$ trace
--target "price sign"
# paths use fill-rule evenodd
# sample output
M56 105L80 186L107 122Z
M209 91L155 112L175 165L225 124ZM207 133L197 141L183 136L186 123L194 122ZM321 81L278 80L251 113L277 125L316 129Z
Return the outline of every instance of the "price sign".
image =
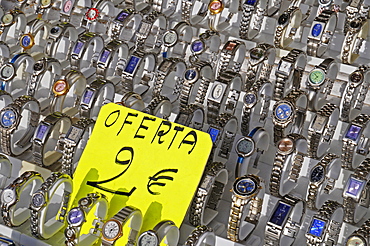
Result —
M203 173L212 145L209 134L199 131L131 109L111 103L102 107L93 132L82 155L74 175L74 191L71 198L76 201L90 192L100 192L106 195L110 201L109 218L126 205L130 205L140 209L144 215L143 230L151 229L161 220L170 219L180 226L183 220Z

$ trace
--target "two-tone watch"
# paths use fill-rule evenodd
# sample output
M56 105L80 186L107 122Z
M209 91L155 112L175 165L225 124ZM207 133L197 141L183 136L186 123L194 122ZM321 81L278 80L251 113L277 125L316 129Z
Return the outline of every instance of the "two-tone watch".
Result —
M186 240L184 244L186 246L215 246L216 240L216 238L212 228L209 227L204 225L200 225L202 226L197 226L191 233Z

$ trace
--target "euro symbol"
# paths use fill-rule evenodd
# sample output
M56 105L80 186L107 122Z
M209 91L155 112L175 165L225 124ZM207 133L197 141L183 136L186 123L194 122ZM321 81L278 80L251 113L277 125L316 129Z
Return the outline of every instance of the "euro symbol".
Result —
M157 182L151 182L153 181L157 181L161 179L163 179L173 181L174 178L169 176L157 176L159 175L166 172L170 172L177 173L178 171L178 169L165 169L156 173L153 177L149 177L149 180L147 185L147 189L150 194L155 195L160 195L160 193L158 192L154 192L149 188L154 185L157 186L162 186L162 187L166 185L165 183Z

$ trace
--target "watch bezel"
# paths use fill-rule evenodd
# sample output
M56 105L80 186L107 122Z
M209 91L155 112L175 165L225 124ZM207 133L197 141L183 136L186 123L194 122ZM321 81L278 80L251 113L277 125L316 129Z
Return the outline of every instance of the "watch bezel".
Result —
M184 79L189 83L196 83L194 82L198 81L199 77L200 77L198 69L194 68L195 67L191 67L187 69L186 69L184 73ZM187 72L191 70L196 72L196 73L195 77L192 79L187 79L186 76L186 72Z
M139 246L143 245L141 243L142 238L146 235L149 235L155 238L156 240L156 245L159 245L160 242L159 241L158 235L153 231L151 230L147 230L149 231L144 231L139 237L137 241L137 245Z
M0 124L2 128L8 129L17 127L19 123L21 116L17 110L15 110L15 108L7 106L8 107L3 108L0 112ZM15 116L15 120L11 125L7 126L3 125L3 119L2 121L3 115L4 113L8 111L12 111L13 112Z
M313 87L316 88L314 87L319 87L323 85L325 83L326 79L326 74L324 70L320 68L317 67L310 71L310 73L308 75L307 79L309 86ZM314 72L316 71L320 71L324 76L323 80L318 83L314 83L311 79L310 75Z
M70 88L69 87L69 83L64 79L60 79L56 81L55 82L52 87L52 90L55 96L62 96L67 94ZM65 88L61 91L57 91L56 88L57 85L61 84L62 82L65 86Z
M19 44L23 49L27 50L32 48L35 44L34 36L30 33L26 33L22 35L19 40ZM30 44L26 46L22 44L24 43L22 41L25 37L29 37L30 39Z
M198 55L204 52L206 48L206 45L204 41L200 39L197 39L193 41L190 45L190 49L192 53ZM194 51L193 46L194 42L195 43L197 42L201 42L202 44L202 49L198 51Z
M4 81L9 81L13 79L16 75L16 69L13 63L7 63L3 64L0 68L0 79ZM6 78L2 75L2 70L6 67L12 67L13 70L11 75L10 76Z
M347 238L345 246L351 246L347 243L349 242L351 238L356 237L361 239L364 244L364 246L368 246L368 244L366 240L362 235L357 234L353 234L351 235Z
M285 100L281 100L274 104L273 109L273 121L277 122L278 123L288 123L293 120L296 114L295 106L289 101ZM276 112L277 108L282 104L286 104L286 105L290 106L291 110L291 114L285 119L281 119L277 117Z
M30 208L35 210L39 210L47 204L48 202L47 198L43 192L39 191L32 194L31 199ZM40 196L44 199L43 200L42 204L38 205L35 205L34 202L34 197L36 196Z
M256 145L254 140L252 140L254 139L248 136L246 136L241 138L237 141L237 142L235 146L235 149L238 155L244 157L244 158L247 157L251 156L256 150ZM252 143L252 150L247 153L245 153L241 152L238 148L239 144L243 141L247 141L247 140Z
M284 228L287 221L291 214L294 207L293 205L283 201L284 200L279 200L275 205L274 209L271 211L273 211L270 216L267 222L268 225L271 225L280 229ZM278 208L279 208L280 204L282 204L288 206L289 206L289 210L285 216L281 224L282 225L279 225L271 221L274 215Z
M276 146L277 150L278 153L284 155L288 155L294 152L292 151L295 151L296 145L295 141L291 138L289 137L285 137L276 142ZM286 141L287 140L291 141L293 146L292 147L291 149L287 151L283 151L279 149L279 143L283 141Z
M16 203L17 199L17 194L15 190L13 189L7 188L3 190L1 194L1 203L6 204L7 204L8 207L14 205ZM13 198L10 202L6 202L4 199L4 195L6 191L7 192L9 191L13 194Z
M313 216L311 220L311 222L307 230L306 234L307 234L316 238L319 238L317 239L323 240L326 234L326 229L327 231L328 224L330 224L328 220L321 218L322 217ZM321 236L313 235L311 232L310 234L310 230L315 220L319 220L320 221L325 222L324 228L323 228L321 232Z
M353 175L355 174L351 174L348 179L343 190L343 197L346 198L350 198L354 199L356 203L358 203L366 186L367 180L363 180L358 178ZM360 188L358 188L357 195L355 196L352 194L348 193L348 189L350 185L350 181L353 180L359 181L362 183Z
M119 221L115 219L112 218L108 220L103 224L101 231L102 229L102 238L107 241L113 242L117 240L121 237L122 237L123 234L122 229L122 222ZM107 223L113 221L117 224L119 228L119 232L118 233L115 237L111 238L106 237L104 229L105 228Z
M217 103L221 103L224 97L226 89L227 89L227 85L223 83L218 81L214 81L213 85L212 85L208 99L209 100L210 100ZM215 98L214 96L214 92L218 86L222 88L221 95L219 97Z
M236 178L232 185L232 191L234 195L240 198L244 199L248 199L257 195L261 187L260 186L260 180L258 179L253 175L247 175L240 177ZM240 191L239 191L237 187L240 182L245 181L243 180L248 180L252 182L254 185L253 190L250 191L245 193Z
M168 30L164 33L162 37L162 41L164 45L164 46L168 47L172 47L178 42L179 36L177 32L175 30L171 29L169 30ZM175 34L176 38L176 40L172 42L168 43L169 42L165 42L165 36L169 34L169 33L174 34Z
M356 143L358 143L361 138L361 137L364 127L354 123L350 123L347 127L346 131L344 132L343 139L346 139L352 141ZM359 131L357 136L355 140L353 138L347 137L348 133L348 132L352 126L354 126L360 128L360 131Z
M310 170L309 179L310 182L315 184L319 184L323 183L324 179L325 181L326 173L326 169L322 164L318 164L316 165ZM313 181L312 178L312 174L315 169L319 169L317 168L322 168L323 172L322 170L322 177L321 179L317 181Z
M85 213L83 209L79 207L75 207L73 208L68 212L67 216L67 220L68 224L74 227L80 227L84 222L86 218L86 217ZM74 223L71 222L69 214L73 211L74 211L77 210L81 212L82 216L78 222Z

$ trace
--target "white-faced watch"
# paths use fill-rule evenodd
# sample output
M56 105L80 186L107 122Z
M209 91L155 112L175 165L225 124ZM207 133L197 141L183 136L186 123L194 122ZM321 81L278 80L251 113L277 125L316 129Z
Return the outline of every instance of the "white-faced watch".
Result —
M140 235L138 239L137 246L158 246L162 243L163 243L168 246L177 246L179 238L179 230L177 226L172 221L168 220L165 220L160 222L151 230L145 231Z

